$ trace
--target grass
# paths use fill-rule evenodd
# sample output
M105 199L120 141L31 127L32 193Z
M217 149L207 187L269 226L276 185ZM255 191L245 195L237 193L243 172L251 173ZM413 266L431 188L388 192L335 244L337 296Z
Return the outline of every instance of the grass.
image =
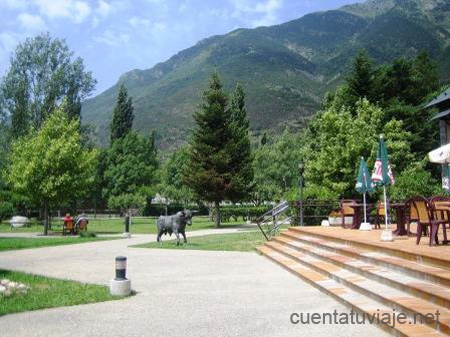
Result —
M241 251L245 252L252 251L258 246L266 242L260 231L249 231L247 232L241 232L233 234L219 234L188 238L188 243L183 245L177 246L175 240L165 241L161 243L154 242L132 246L132 247L143 248L166 249L191 250L227 251Z
M30 238L4 237L0 237L0 251L14 250L31 248L35 248L49 246L53 246L84 243L86 242L101 241L115 239L113 238L93 238L71 237L49 238Z
M4 297L0 296L0 316L8 314L47 308L76 305L114 300L123 298L110 295L108 287L99 285L85 284L78 282L44 277L40 276L5 270L0 270L0 279L7 279L25 284L30 288L26 294L15 294L9 297Z
M88 231L100 234L116 234L124 232L124 218L104 218L102 219L90 219L88 226ZM132 220L133 225L129 228L132 234L157 234L156 223L156 218L148 218L142 219L136 218ZM4 223L0 224L0 233L20 233L35 232L39 233L43 232L43 225L33 221L30 225L30 227L18 228L11 228L8 223ZM193 217L193 225L188 227L188 231L208 229L214 228L214 223L207 217ZM52 222L52 229L49 234L62 234L62 226L60 221L56 220ZM222 228L233 228L244 224L245 222L243 220L236 222L222 223Z

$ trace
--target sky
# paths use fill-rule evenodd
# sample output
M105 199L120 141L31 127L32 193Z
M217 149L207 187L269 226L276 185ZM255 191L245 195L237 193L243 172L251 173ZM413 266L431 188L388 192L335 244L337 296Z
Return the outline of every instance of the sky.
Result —
M316 11L334 9L346 4L361 2L361 0L198 0L15 0L0 0L0 77L6 74L16 46L28 37L33 37L43 32L49 32L51 36L65 39L74 56L83 58L86 70L92 71L98 82L94 94L98 94L115 84L122 74L133 69L147 69L170 58L174 54L195 44L199 41L212 35L225 34L237 28L252 28L283 23Z

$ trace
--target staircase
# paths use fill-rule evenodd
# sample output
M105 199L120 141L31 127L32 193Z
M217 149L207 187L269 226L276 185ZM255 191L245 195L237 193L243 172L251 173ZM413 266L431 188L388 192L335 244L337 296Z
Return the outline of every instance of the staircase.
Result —
M261 253L322 291L359 312L371 315L375 313L393 313L395 308L395 314L404 313L408 317L406 324L384 325L379 326L397 336L444 336L450 334L450 262L430 253L421 255L410 252L400 244L388 246L384 243L360 239L348 239L344 233L358 235L364 233L334 228L324 228L292 227L258 248ZM429 313L433 314L434 319L422 322L419 314L424 315ZM439 310L440 316L436 319L436 310ZM421 247L422 251L427 247Z

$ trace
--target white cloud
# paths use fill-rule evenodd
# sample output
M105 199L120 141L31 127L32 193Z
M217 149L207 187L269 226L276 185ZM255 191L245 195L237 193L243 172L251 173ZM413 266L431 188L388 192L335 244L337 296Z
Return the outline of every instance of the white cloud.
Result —
M151 23L151 21L147 19L139 18L135 16L134 16L130 18L129 23L133 28L143 27L147 28L150 27Z
M84 22L85 18L89 16L91 12L91 8L88 3L84 1L62 0L34 0L36 5L37 5L41 14L53 19L56 18L70 18L73 22L78 23Z
M110 14L111 10L111 6L108 2L101 0L99 2L98 0L98 5L96 9L96 12L99 16L104 17L108 16Z
M84 19L88 17L90 15L91 11L90 5L85 2L77 1L73 6L75 10L74 16L74 20L76 23L80 23L84 21Z
M21 13L18 17L18 19L21 25L25 30L32 31L45 31L47 28L45 23L43 19L38 15L34 15L27 13Z
M255 3L254 1L246 0L231 0L231 2L234 7L234 12L232 16L241 20L254 27L258 26L275 24L278 21L277 12L281 7L283 3L283 0L268 0L260 2Z
M105 30L102 34L95 37L94 36L94 40L100 43L102 43L112 47L118 47L123 46L128 44L130 40L130 36L126 33L117 33L110 30Z
M28 7L29 2L25 0L1 0L0 3L0 8L4 8L12 10L22 10Z

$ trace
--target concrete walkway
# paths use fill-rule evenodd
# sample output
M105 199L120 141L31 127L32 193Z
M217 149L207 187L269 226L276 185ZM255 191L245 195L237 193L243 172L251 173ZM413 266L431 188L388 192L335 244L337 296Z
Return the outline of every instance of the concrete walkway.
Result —
M255 253L225 252L131 248L130 245L154 241L156 235L134 235L131 239L97 242L6 252L0 253L0 268L29 272L48 276L101 284L108 284L114 273L114 258L118 255L128 256L128 274L132 281L132 288L137 291L137 295L124 300L50 309L9 315L0 317L0 328L2 337L11 336L211 336L329 336L384 336L384 332L375 326L365 325L292 325L289 320L291 313L332 313L335 309L339 313L350 312L347 308L263 257ZM191 231L187 238L200 235L235 232L239 229Z

